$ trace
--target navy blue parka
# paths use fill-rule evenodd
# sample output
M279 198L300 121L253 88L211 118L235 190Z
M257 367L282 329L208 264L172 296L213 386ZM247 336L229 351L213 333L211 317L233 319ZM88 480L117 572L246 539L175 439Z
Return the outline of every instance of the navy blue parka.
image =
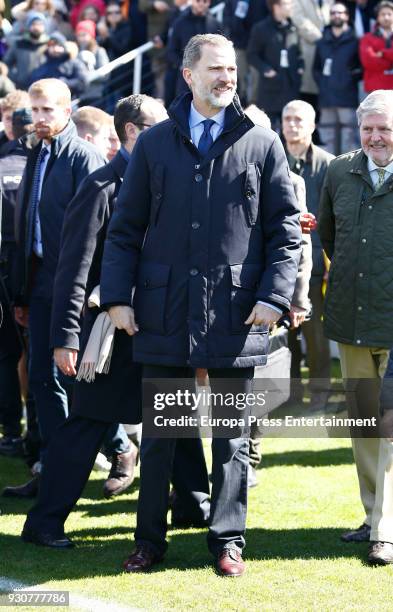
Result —
M101 280L101 300L103 305L129 304L134 286L133 306L140 331L134 336L134 359L145 364L212 368L247 367L265 364L268 347L268 330L263 326L252 327L244 323L258 299L278 305L284 310L289 308L297 274L301 237L298 209L284 151L279 139L273 131L257 126L244 114L237 99L226 109L224 130L203 159L190 139L189 114L192 95L188 93L171 104L170 118L146 131L139 138L132 155L109 227L104 253Z

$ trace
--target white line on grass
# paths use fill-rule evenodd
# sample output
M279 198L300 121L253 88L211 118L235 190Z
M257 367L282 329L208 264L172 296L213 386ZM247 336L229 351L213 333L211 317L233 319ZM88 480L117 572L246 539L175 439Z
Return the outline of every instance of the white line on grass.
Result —
M69 591L69 603L70 607L74 607L91 612L141 612L141 609L133 607L122 606L115 603L107 603L101 600L94 599ZM27 590L50 591L50 587L42 585L37 585L31 586L21 582L13 580L3 576L0 576L0 592L14 591L16 590L23 591Z

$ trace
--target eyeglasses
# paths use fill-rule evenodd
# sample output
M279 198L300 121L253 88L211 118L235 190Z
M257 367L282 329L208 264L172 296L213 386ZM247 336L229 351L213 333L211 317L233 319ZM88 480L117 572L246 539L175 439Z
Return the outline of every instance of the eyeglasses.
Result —
M139 127L143 127L148 128L152 127L152 124L148 124L136 122L134 122L134 126L135 125Z
M340 11L338 10L334 11L330 11L330 15L341 14L347 14L347 11L343 10Z
M107 16L114 15L121 15L121 11L119 10L116 10L112 11L107 11L106 14Z

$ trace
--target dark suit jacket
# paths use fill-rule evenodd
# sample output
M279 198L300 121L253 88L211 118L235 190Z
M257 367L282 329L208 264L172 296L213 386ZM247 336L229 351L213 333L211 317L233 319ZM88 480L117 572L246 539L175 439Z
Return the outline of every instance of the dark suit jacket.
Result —
M84 180L66 211L62 235L60 253L55 282L51 329L51 346L78 349L82 355L95 320L100 311L96 308L92 309L87 307L87 300L92 290L99 282L103 247L108 224L115 204L127 163L120 151L111 162L95 171ZM111 363L110 373L106 375L97 375L94 383L75 382L72 411L87 417L110 422L137 423L141 421L140 406L141 368L132 362L132 338L122 331L117 331ZM85 304L84 313L82 318L82 309Z
M53 139L48 163L46 169L39 205L43 251L43 257L39 272L33 280L33 268L32 253L28 251L26 241L28 224L30 223L30 206L31 190L37 157L41 149L41 142L28 153L27 162L18 194L15 218L15 235L18 246L18 263L17 296L27 304L33 281L35 295L52 300L53 286L59 252L60 239L65 212L83 179L96 169L104 164L105 160L93 145L78 137L75 125L71 119L65 129Z
M306 188L306 202L308 211L318 217L318 212L320 197L327 169L334 156L326 151L311 143L304 165L302 165L300 172L296 170L296 160L288 153L289 168L299 174L304 179ZM311 234L313 257L313 263L311 283L320 283L325 271L325 266L323 258L323 252L321 241L317 231L313 231Z

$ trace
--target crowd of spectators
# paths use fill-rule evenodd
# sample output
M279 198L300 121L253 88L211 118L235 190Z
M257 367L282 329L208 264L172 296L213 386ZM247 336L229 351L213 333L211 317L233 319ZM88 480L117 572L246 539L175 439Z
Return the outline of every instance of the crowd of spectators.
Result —
M344 0L338 3L331 0L225 0L221 17L211 9L219 0L140 0L132 3L126 0L29 0L12 4L8 12L0 0L0 98L14 88L26 90L35 79L51 77L60 78L70 87L75 106L87 104L112 112L117 98L132 93L133 66L129 63L116 67L107 75L92 81L93 72L148 41L153 41L155 46L143 59L142 91L164 100L166 107L187 88L181 73L181 60L184 47L193 35L204 33L223 33L234 42L238 63L238 92L244 105L256 104L268 114L274 129L279 130L281 110L290 100L299 98L311 104L316 112L318 128L313 140L335 155L345 152L358 146L355 111L364 94L379 89L391 89L393 84L393 52L391 46L393 30L393 2L385 0L377 4L376 0Z

